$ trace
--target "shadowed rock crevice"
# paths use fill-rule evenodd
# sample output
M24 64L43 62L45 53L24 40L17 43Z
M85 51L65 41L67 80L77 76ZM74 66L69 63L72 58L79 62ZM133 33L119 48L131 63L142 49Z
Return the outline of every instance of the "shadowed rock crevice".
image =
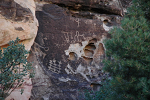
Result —
M91 65L91 64L93 60L93 58L91 58L83 56L83 58L85 61L87 65Z
M103 14L111 14L118 15L122 16L123 14L122 7L123 6L119 4L120 0L66 0L68 1L64 0L42 0L42 2L50 2L51 4L55 4L61 7L63 7L67 8L71 10L86 11L95 12ZM34 0L37 2L41 2L41 0Z
M85 6L81 4L76 4L72 6L70 6L63 4L55 3L53 4L60 6L58 7L66 8L68 11L72 16L72 17L76 17L83 18L81 17L85 18L84 17L91 19L93 19L95 13L96 14L100 14L115 15L119 15L110 11L108 11L103 8L94 8L87 6Z
M104 14L108 16L110 15L114 15L123 16L123 14L121 14L111 11L111 8L110 10L106 10L105 7L100 7L102 6L96 7L85 6L83 3L83 5L81 4L77 4L79 3L72 5L66 5L62 3L52 3L56 5L57 5L62 8L65 9L66 9L66 13L72 16L72 17L79 18L93 19L97 18L95 17L96 13L98 15ZM120 11L121 13L121 10Z
M70 52L69 55L69 60L74 61L78 59L76 58L78 58L76 53L72 52Z
M96 63L99 64L101 63L102 59L104 59L105 55L105 50L103 44L95 38L92 38L94 39L90 39L89 41L84 41L80 43L75 44L71 44L68 50L65 50L66 54L66 55L70 56L67 58L71 61L79 60L79 58L83 59L83 62L85 62L85 66L87 65L91 66ZM85 42L88 44L83 43Z
M102 85L97 83L91 83L90 85L93 91L94 90L95 91L99 91L99 90Z
M87 50L95 50L96 48L94 44L92 43L88 43L90 44L86 45L84 49Z

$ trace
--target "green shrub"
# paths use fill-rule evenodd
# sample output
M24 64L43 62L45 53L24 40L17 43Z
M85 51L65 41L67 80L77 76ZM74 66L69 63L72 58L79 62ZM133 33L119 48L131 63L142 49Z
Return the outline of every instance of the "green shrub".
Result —
M150 100L150 31L149 16L148 14L150 10L150 1L143 0L133 0L132 6L128 8L128 12L124 18L121 22L121 28L117 28L117 27L111 30L110 35L111 33L111 39L107 39L105 42L106 52L107 57L104 61L104 71L109 72L109 73L112 78L111 80L108 80L108 82L104 84L98 92L95 92L95 95L91 95L88 99L95 100Z
M0 48L0 100L4 99L5 98L10 95L11 92L16 88L21 86L24 81L23 77L27 75L28 73L30 78L34 76L33 69L31 65L32 64L27 61L27 54L29 53L26 49L25 51L25 46L23 44L19 44L19 40L18 38L14 41L10 41L9 46L7 48L3 48L3 52ZM24 90L21 90L21 94L23 91Z

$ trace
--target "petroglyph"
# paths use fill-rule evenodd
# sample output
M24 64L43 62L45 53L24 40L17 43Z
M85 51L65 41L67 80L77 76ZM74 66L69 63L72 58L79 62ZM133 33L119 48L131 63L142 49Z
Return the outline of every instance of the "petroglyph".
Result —
M47 48L48 47L43 47L38 44L39 43L34 42L34 44L33 48L37 56L42 57L44 59L47 54L43 52L40 50L41 48L45 49L47 50L45 51L49 50L45 48Z
M89 83L90 81L86 75L85 73L84 75L85 67L83 66L81 66L81 64L78 66L76 70L73 70L71 66L70 65L69 63L65 69L66 73L69 74L78 74L78 73L82 75Z
M75 37L76 41L81 42L83 41L81 40L80 41L80 37L82 39L82 37L85 41L86 37L85 39L84 34L80 34L79 31L76 31L76 33Z
M48 69L54 73L55 73L59 74L61 71L61 66L62 62L60 61L56 61L54 58L53 60L49 60L49 64Z
M80 27L80 19L78 18L74 20L76 21L74 22L77 22L77 27Z
M108 72L107 74L106 72L107 75L105 75L103 71L99 71L98 72L99 68L97 68L90 66L86 66L88 67L83 66L80 64L79 63L78 67L74 70L70 64L68 64L65 69L65 72L68 74L74 74L72 75L76 74L80 74L86 81L91 82L91 79L94 77L100 77L98 78L97 78L97 82L98 80L101 84L101 82L103 79L103 78L108 76ZM102 74L99 74L100 73Z
M72 32L62 31L60 32L64 34L64 40L66 43L70 43L83 42L81 41L86 39L84 35L84 34L79 33L79 31L77 31L74 33L71 31ZM74 34L75 34L75 35L74 36Z
M102 70L103 67L102 60L105 59L105 47L103 43L104 36L109 37L108 31L112 28L111 27L119 24L121 19L119 15L121 14L120 9L121 7L117 4L118 0L86 0L88 1L82 0L39 0L37 2L39 11L36 11L36 16L39 22L39 26L38 35L34 41L39 44L36 51L36 57L38 57L38 64L39 62L42 69L43 73L36 72L39 73L36 82L41 81L39 84L35 84L36 87L33 87L32 91L34 91L31 100L47 100L51 99L55 100L60 99L69 100L73 100L84 99L80 97L80 93L86 89L97 88L96 85L100 86L101 82L105 79L105 74ZM121 0L125 2L129 0ZM46 83L51 83L48 85L44 84ZM42 2L42 4L38 4L39 2ZM47 76L48 79L43 78ZM43 80L39 80L40 77ZM41 76L46 75L43 77Z
M80 19L78 18L69 17L71 18L69 19L77 23L77 27L80 27Z

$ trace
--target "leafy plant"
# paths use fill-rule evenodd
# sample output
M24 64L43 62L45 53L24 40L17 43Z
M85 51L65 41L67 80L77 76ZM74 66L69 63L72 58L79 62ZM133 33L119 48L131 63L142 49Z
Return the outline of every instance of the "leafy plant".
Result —
M3 48L3 50L0 50L0 99L3 99L10 95L11 92L18 87L19 87L23 84L24 80L24 77L28 74L31 79L34 75L33 68L32 69L31 62L30 64L27 60L27 54L29 53L26 49L25 51L25 46L23 44L19 44L20 39L19 41L18 37L15 41L10 41L9 46L7 48Z
M148 15L150 7L150 1L142 0L133 0L132 2L132 6L128 8L128 12L124 18L121 22L121 28L119 28L115 27L115 28L111 30L110 35L111 33L111 39L107 39L105 42L106 52L107 58L104 62L104 71L109 72L112 78L111 80L108 80L108 82L104 84L98 92L95 92L95 95L90 96L91 100L150 100L150 32L149 15ZM144 7L146 6L147 8Z

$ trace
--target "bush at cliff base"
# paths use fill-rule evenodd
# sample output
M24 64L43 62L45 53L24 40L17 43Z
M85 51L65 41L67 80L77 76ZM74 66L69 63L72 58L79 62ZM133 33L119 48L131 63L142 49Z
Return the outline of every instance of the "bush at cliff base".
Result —
M14 41L10 41L9 45L7 48L3 48L3 52L0 48L0 100L2 100L9 96L12 91L18 87L19 87L23 84L24 80L23 77L27 75L29 75L29 77L33 77L34 74L33 69L31 66L31 62L30 64L27 60L27 54L29 53L26 49L25 51L25 46L23 44L19 44L19 40L18 38ZM23 89L20 89L21 93L23 93Z
M150 1L148 0L133 0L131 5L128 9L128 11L125 16L123 20L121 22L121 27L112 29L110 33L111 35L111 39L107 39L105 42L106 52L107 57L104 61L104 71L109 72L110 76L112 77L111 79L106 81L103 85L98 92L94 92L94 96L89 93L86 94L86 99L91 100L150 100L150 22L149 24L150 18Z

